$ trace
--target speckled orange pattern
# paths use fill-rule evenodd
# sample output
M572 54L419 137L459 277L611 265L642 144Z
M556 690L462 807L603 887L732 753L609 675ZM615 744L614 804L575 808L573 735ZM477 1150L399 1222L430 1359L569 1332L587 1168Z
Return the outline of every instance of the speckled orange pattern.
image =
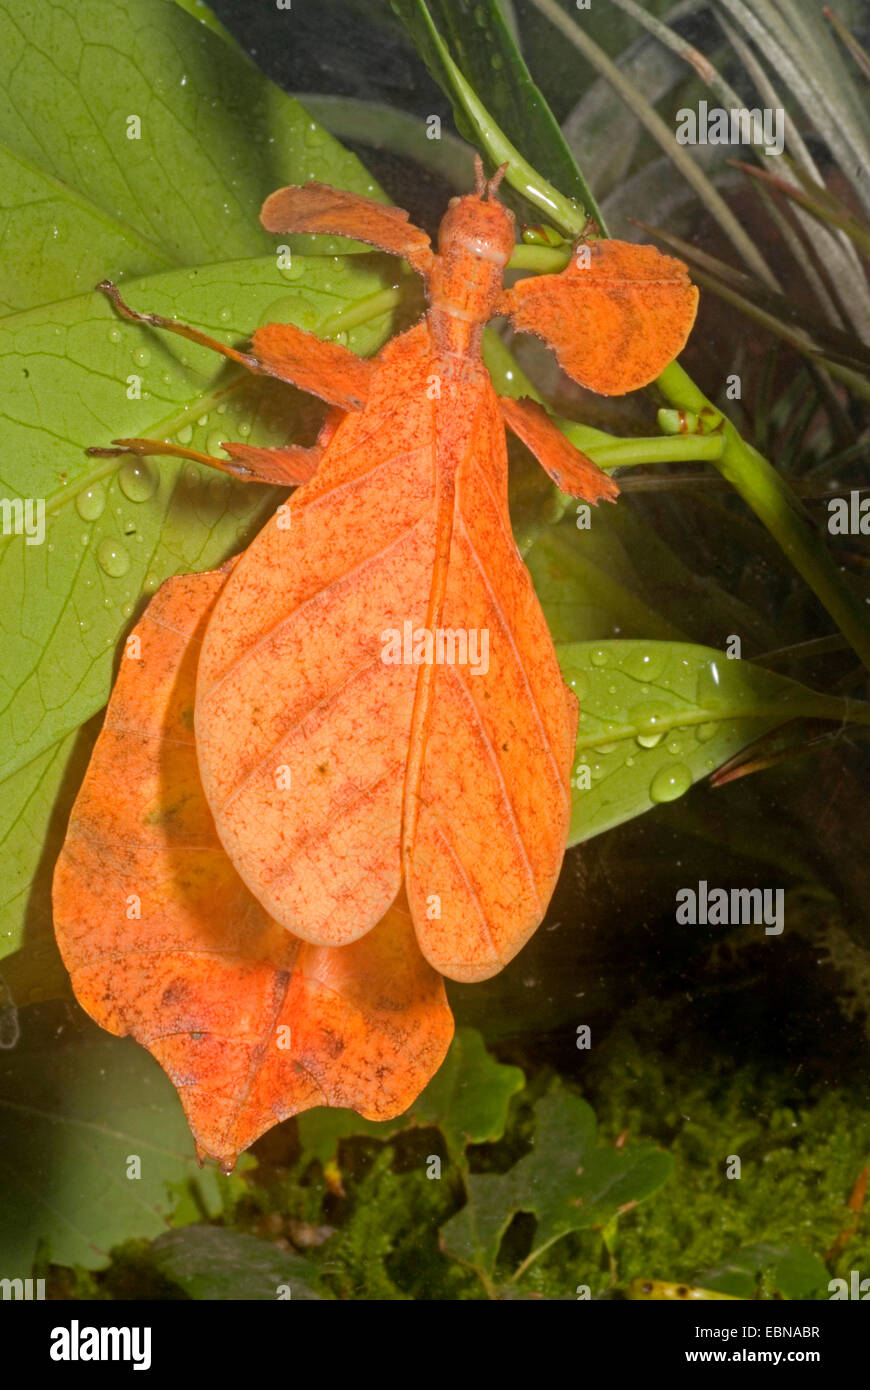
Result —
M263 206L262 221L271 231L344 233L405 256L426 281L430 309L422 322L388 344L371 362L285 324L258 329L249 355L208 339L199 330L131 309L108 281L104 287L121 315L209 345L242 364L313 391L332 405L313 449L224 445L240 477L303 483L242 555L220 573L169 580L150 604L128 648L55 875L57 937L80 1002L106 1029L137 1036L160 1060L179 1090L200 1149L227 1164L272 1123L314 1104L342 1105L379 1119L406 1109L440 1064L453 1030L441 975L466 983L491 977L520 951L547 909L565 852L578 711L509 525L505 421L563 489L590 502L614 498L618 488L561 434L541 406L498 399L480 356L482 327L499 311L546 340L575 379L607 395L646 384L682 348L698 299L681 264L651 249L611 242L581 246L567 270L502 289L503 272L514 245L514 223L478 164L476 193L450 201L436 253L403 212L317 184L280 190ZM159 441L120 440L123 451L209 458Z
M389 1118L405 1110L442 1061L454 1028L442 980L421 957L406 906L398 901L362 942L339 950L325 950L300 941L276 923L245 887L219 842L199 781L193 726L194 687L201 637L226 575L218 572L171 579L159 589L132 635L139 640L139 655L124 655L105 722L73 812L54 880L56 936L79 1002L100 1025L115 1034L130 1034L151 1051L177 1087L199 1151L231 1167L236 1155L275 1123L312 1105L350 1106L371 1119Z

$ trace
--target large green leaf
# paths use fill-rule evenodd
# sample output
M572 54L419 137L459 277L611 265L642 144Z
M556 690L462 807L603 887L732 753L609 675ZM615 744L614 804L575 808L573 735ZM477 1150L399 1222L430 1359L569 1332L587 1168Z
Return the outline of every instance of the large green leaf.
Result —
M37 1251L53 1262L92 1269L104 1266L113 1245L131 1238L156 1236L165 1230L179 1197L169 1189L196 1182L202 1205L214 1215L222 1209L221 1193L227 1182L214 1169L198 1170L189 1131L173 1086L148 1053L130 1040L115 1039L61 1005L41 1005L22 1011L22 1036L15 1050L0 1054L0 1188L5 1194L0 1232L0 1267L6 1277L28 1277ZM228 1179L241 1189L241 1178Z
M242 57L239 50L170 0L77 0L73 10L0 0L0 204L3 214L3 256L0 265L0 306L9 311L79 294L99 280L152 273L162 269L267 254L273 244L256 219L262 200L278 186L315 177L341 187L378 194L369 174L291 98L280 91Z
M505 1174L471 1175L468 1180L468 1203L441 1228L445 1252L479 1271L486 1278L492 1277L503 1236L514 1215L519 1211L534 1213L537 1223L531 1251L524 1262L525 1267L555 1241L572 1231L605 1227L625 1205L648 1197L667 1180L672 1170L672 1157L649 1144L638 1144L619 1149L597 1146L597 1124L591 1106L556 1082L535 1107L537 1126L533 1149Z
M24 533L0 538L0 577L4 598L0 618L5 660L0 680L0 773L9 775L90 716L108 697L115 641L142 593L151 591L170 573L211 568L239 545L277 502L275 490L233 484L190 465L87 459L84 448L122 434L174 437L218 454L220 439L249 437L268 444L295 436L303 422L302 397L290 388L228 369L219 356L165 334L119 323L105 298L91 293L0 320L0 387L6 415L0 488L7 497L45 499L46 544L32 544ZM177 271L139 281L132 296L137 305L193 322L225 341L238 340L267 320L284 320L315 331L330 314L384 286L382 257L293 257L290 271L281 271L272 257ZM369 352L389 334L390 316L353 330L350 340L356 351ZM127 399L138 380L141 399Z
M3 782L0 803L0 960L26 942L26 961L21 953L4 967L11 996L18 1006L57 994L67 979L55 945L51 915L50 884L55 861L65 835L67 810L81 782L101 720L97 717L81 728L59 740Z
M0 686L0 770L4 780L0 829L0 956L16 948L27 925L27 960L9 963L12 995L26 997L59 972L48 934L51 863L76 779L70 761L75 729L106 700L119 636L152 588L171 572L212 566L245 542L274 504L274 490L244 487L168 462L142 468L87 460L82 449L119 433L180 434L181 442L213 451L219 435L272 444L313 428L313 415L298 394L272 383L243 382L208 354L116 321L102 297L84 293L105 276L120 280L171 269L127 291L138 305L187 317L226 340L243 338L266 317L283 317L308 327L383 285L381 271L371 255L346 264L321 259L333 251L364 248L332 238L292 238L293 264L282 273L256 217L262 197L282 183L314 178L381 197L365 168L255 68L197 0L184 7L162 0L80 0L72 14L0 0L0 224L4 230L0 277L2 410L1 497L45 500L47 532L44 545L27 545L23 536L0 534L0 626L5 658ZM373 351L390 327L385 317L348 335L357 351ZM128 377L141 376L141 400L127 400ZM129 116L140 117L139 139L128 139ZM306 248L318 252L316 262L295 253Z
M606 641L563 644L557 650L565 679L577 694L581 708L573 782L575 798L568 844L576 844L653 807L676 799L702 778L768 730L793 719L808 718L870 722L870 706L813 691L774 672L705 647L675 642Z

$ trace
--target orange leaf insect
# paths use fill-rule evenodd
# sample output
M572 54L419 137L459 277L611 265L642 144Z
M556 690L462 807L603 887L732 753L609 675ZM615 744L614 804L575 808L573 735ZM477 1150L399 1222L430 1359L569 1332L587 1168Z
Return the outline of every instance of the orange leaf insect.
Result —
M260 220L270 232L344 234L405 258L425 282L429 307L425 318L368 360L290 325L269 324L253 333L250 353L230 348L183 324L130 309L111 284L101 285L125 318L169 330L321 397L330 407L315 448L224 445L229 462L146 439L117 439L113 452L190 456L241 478L299 486L243 554L219 572L168 580L136 628L142 653L123 665L56 871L54 897L57 938L80 1002L100 1024L148 1045L178 1087L200 1151L226 1164L270 1125L313 1104L344 1105L376 1119L402 1112L439 1067L453 1025L440 976L469 983L493 976L517 954L544 917L565 853L578 707L562 679L550 634L509 526L505 424L523 441L562 490L590 502L615 499L617 488L531 401L498 398L481 357L481 330L497 314L542 337L574 380L604 395L647 385L682 348L695 318L697 294L682 263L649 247L606 241L586 242L564 271L502 285L515 240L514 217L495 197L503 168L487 183L478 159L475 193L452 199L439 230L437 254L403 211L315 183L281 189L265 201Z

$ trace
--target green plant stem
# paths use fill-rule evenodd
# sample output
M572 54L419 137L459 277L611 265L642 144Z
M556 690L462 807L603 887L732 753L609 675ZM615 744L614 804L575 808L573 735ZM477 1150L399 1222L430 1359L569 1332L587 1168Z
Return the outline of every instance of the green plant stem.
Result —
M403 295L400 287L391 287L376 292L336 312L323 320L318 329L319 337L332 337L397 308L402 303Z
M442 59L466 114L480 132L487 152L497 166L507 163L506 182L529 202L540 209L564 231L578 237L589 219L587 211L577 202L562 195L527 162L494 121L447 51L435 30Z
M590 444L585 451L603 469L659 463L689 462L703 460L717 461L725 448L722 435L682 435L670 437L640 437L615 440L612 445ZM573 432L557 420L555 421L570 439Z
M870 625L865 607L843 580L834 560L815 534L808 516L796 495L768 461L745 441L733 425L723 417L723 451L715 461L720 471L752 509L779 544L790 561L816 594L866 667L870 670ZM715 409L676 360L657 378L657 384L672 405L698 413Z
M508 263L508 268L529 270L538 273L556 273L565 268L570 259L570 248L561 249L541 246L520 244L516 246Z
M870 670L870 613L848 586L824 544L819 540L798 497L765 457L743 440L737 429L710 402L677 361L672 362L655 382L672 406L721 418L724 443L721 453L713 459L718 469L758 516L839 627L867 669ZM557 248L528 247L523 249L536 252L537 259L565 257ZM573 224L560 222L561 229L576 237L583 231L583 225L575 212ZM492 120L478 102L492 130ZM547 183L537 176L537 187ZM547 200L555 207L555 198Z

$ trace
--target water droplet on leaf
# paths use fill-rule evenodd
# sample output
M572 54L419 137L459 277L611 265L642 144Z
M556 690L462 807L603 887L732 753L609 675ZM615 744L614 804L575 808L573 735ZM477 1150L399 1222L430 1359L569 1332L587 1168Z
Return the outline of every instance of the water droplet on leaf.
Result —
M120 489L130 501L143 502L149 499L155 493L157 486L157 471L155 466L140 458L128 458L121 466L118 476Z
M692 779L690 770L683 764L671 764L662 768L656 773L651 782L649 792L651 800L655 803L665 803L676 799L683 795L691 785Z
M106 537L100 544L97 550L97 560L104 572L111 577L119 578L126 574L130 566L130 557L123 545Z
M95 483L78 494L76 498L76 509L82 520L93 521L99 518L105 508L106 496L102 483Z

